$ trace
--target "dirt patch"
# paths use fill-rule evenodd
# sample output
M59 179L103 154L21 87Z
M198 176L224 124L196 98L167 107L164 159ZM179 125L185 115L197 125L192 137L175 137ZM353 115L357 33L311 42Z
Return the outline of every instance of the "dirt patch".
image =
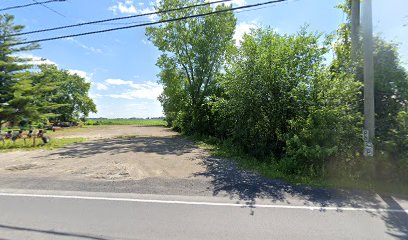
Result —
M192 178L196 172L205 170L201 161L206 155L204 151L194 146L192 142L180 137L174 132L166 128L160 127L113 126L97 127L63 131L52 134L52 138L71 138L83 137L91 140L85 142L71 145L57 150L47 151L23 151L0 153L0 176L10 175L52 177L57 177L63 179L79 179L116 180L137 180L154 177L169 178Z
M51 133L50 136L54 138L75 138L98 139L113 138L113 137L134 135L143 136L173 136L177 135L177 133L167 128L162 127L148 126L140 127L142 126L122 125L108 125L104 126L95 126L89 127L68 129Z

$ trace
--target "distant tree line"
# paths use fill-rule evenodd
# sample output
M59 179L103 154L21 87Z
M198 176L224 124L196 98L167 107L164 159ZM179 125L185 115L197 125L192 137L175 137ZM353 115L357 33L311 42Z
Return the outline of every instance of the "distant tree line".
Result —
M408 73L401 65L396 44L386 42L378 36L375 40L375 86L377 134L376 143L376 159L367 162L362 156L363 143L362 138L363 117L362 112L363 97L362 60L357 63L351 63L350 14L350 0L339 6L347 15L347 23L341 25L335 34L326 37L319 33L310 32L305 27L295 34L281 34L269 28L260 27L245 35L239 46L235 46L233 37L236 21L234 14L230 12L166 23L156 27L148 27L145 34L162 53L157 62L160 69L159 82L165 87L160 99L168 125L185 134L207 136L257 159L258 164L273 164L277 170L287 175L314 177L335 176L370 179L374 177L388 181L408 181ZM166 12L158 15L162 20L213 11L213 7L206 6L174 12ZM157 10L164 10L191 4L191 0L166 0L156 6ZM333 58L328 64L327 57L331 53ZM220 4L216 9L229 8Z
M12 44L21 43L23 39L10 35L20 33L24 28L23 26L14 24L12 15L0 15L0 128L3 123L7 122L13 125L26 125L47 123L50 121L55 123L62 122L73 122L77 121L81 118L87 117L90 112L96 112L96 106L93 101L88 95L90 84L83 78L75 74L71 74L66 70L59 69L54 65L34 65L30 63L32 59L19 57L18 53L38 49L40 45L34 44L12 46Z

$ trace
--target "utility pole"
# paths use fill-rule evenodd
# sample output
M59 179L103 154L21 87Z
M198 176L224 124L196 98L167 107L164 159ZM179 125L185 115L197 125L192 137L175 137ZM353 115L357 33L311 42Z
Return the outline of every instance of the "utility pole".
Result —
M373 54L373 41L372 18L372 0L364 0L363 5L363 16L362 20L363 32L364 63L364 127L363 136L365 143L364 155L370 157L374 156L374 150L373 141L375 137L375 116L374 93L374 77Z
M360 39L359 34L360 36L360 0L351 0L351 47L352 47L351 51L351 55L352 65L355 66L358 60L358 51Z

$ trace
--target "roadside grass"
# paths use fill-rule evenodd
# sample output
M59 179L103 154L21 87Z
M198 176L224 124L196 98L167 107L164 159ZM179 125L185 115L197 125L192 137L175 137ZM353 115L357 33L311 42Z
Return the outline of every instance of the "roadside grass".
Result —
M60 138L62 139L54 138L56 139L51 139L49 143L44 144L41 139L37 139L36 142L37 143L35 147L33 146L32 141L33 140L27 140L26 144L23 143L25 142L21 139L17 140L14 145L13 142L9 140L6 140L5 145L1 141L0 144L0 152L5 152L19 150L38 150L40 149L49 150L63 147L69 144L79 143L84 141L87 139L83 138Z
M146 126L166 126L166 122L162 119L131 119L133 120L127 119L106 119L102 120L91 120L86 123L86 125L127 125Z
M286 174L278 169L277 164L272 159L261 161L238 150L233 146L227 142L223 143L216 139L193 136L185 136L189 139L195 141L198 147L209 151L214 156L231 160L237 163L238 166L243 169L253 171L267 178L274 179L279 179L297 185L303 185L321 188L336 188L373 191L379 193L400 194L408 197L408 184L404 183L393 183L376 180L359 180L352 178L326 177L315 178L304 176L295 176Z
M85 128L90 128L100 126L119 125L123 125L146 126L165 126L168 124L162 119L104 119L100 120L90 120L86 122L83 126L79 126L63 128L61 131L67 132L68 131L78 131L78 129ZM16 126L11 128L2 127L1 129L1 133L4 133L10 130L15 131L17 131L21 129L20 127ZM55 133L51 130L47 130L47 134L53 134ZM21 128L26 131L30 128L27 127ZM33 125L34 128L37 129L36 125Z

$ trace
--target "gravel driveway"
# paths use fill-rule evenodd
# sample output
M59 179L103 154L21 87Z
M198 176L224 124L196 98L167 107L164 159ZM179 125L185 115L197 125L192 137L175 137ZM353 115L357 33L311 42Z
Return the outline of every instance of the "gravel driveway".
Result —
M71 145L57 150L19 151L0 153L0 176L24 176L57 177L61 179L88 179L111 180L137 180L154 177L167 178L190 178L195 173L203 170L203 164L200 164L200 159L206 155L204 151L197 148L189 141L179 136L174 132L166 128L160 127L113 126L92 127L94 128L72 129L51 134L53 138L74 138L81 137L89 139L85 142Z

